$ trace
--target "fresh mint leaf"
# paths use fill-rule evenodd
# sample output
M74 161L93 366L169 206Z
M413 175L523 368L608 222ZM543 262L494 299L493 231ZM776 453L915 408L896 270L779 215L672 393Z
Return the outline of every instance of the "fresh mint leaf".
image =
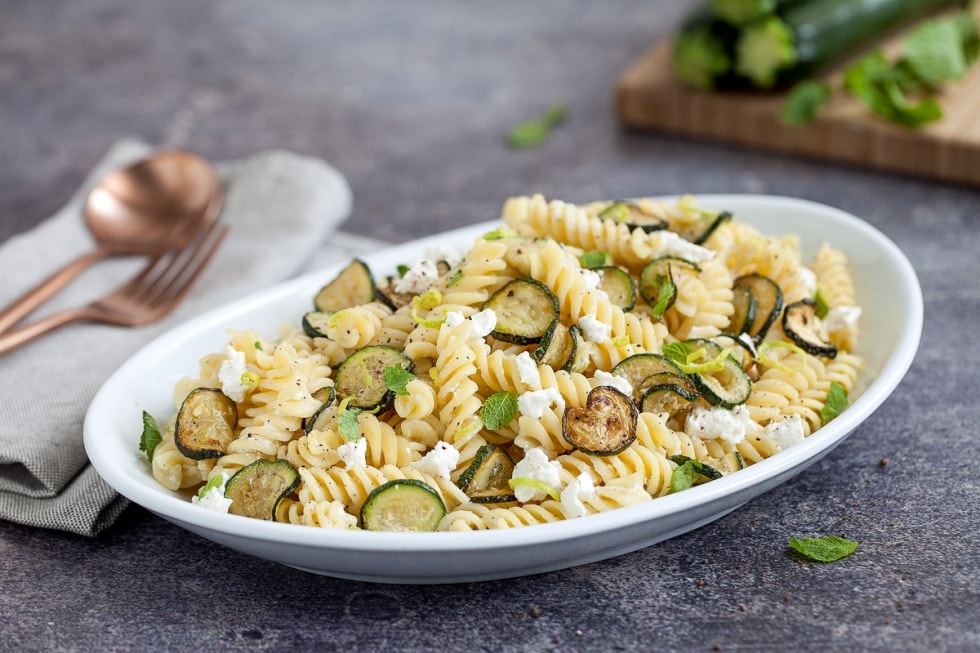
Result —
M949 16L923 22L905 37L902 44L902 55L907 64L923 82L931 86L939 86L944 82L962 78L966 71L967 64L964 52L963 33L955 20Z
M876 51L862 58L844 72L844 88L881 118L900 125L915 128L942 118L941 108L935 98L927 97L913 103L904 93L900 85L903 77L900 70L888 62L881 51Z
M857 548L860 542L849 540L836 536L825 536L812 538L792 538L789 543L790 548L801 556L809 560L819 562L833 562L853 554Z
M354 442L358 440L360 436L360 429L358 421L358 415L363 411L360 409L355 409L347 408L347 400L345 399L341 404L337 421L338 429L347 442Z
M814 296L814 300L816 307L816 316L821 319L825 318L829 311L829 307L825 299L818 288Z
M675 493L714 479L720 478L724 475L714 468L695 459L682 455L674 455L669 459L677 465L671 475L669 493Z
M687 343L681 342L669 342L662 345L661 350L662 354L674 362L686 364L691 353L691 348Z
M499 391L488 397L481 409L480 416L483 423L488 429L495 430L507 426L516 416L518 408L518 397L515 392Z
M839 415L848 405L848 394L846 388L836 381L832 381L829 386L827 398L821 412L821 420L823 426Z
M609 258L609 253L600 251L587 251L582 254L581 259L581 263L584 268L597 268L607 265Z
M544 114L537 118L520 122L507 131L506 140L509 146L515 149L527 149L539 146L546 140L554 127L563 122L567 117L567 108L563 105L557 104L548 108Z
M653 289L657 297L657 302L652 308L652 312L655 318L660 319L673 302L677 294L677 288L670 276L664 275L656 275L653 282Z
M792 125L803 125L812 122L831 96L831 87L826 83L813 80L806 80L794 86L789 93L780 110L780 119L783 124Z
M417 378L416 376L400 365L390 365L385 367L383 371L385 383L388 389L399 395L408 395L406 387L407 383Z
M213 489L221 486L225 479L219 474L214 477L208 481L205 485L201 487L198 493L198 497L202 498L209 492Z
M410 270L410 266L403 264L398 264L396 267L396 271L399 277L403 277Z
M139 444L139 449L146 453L148 460L152 461L153 453L157 445L163 440L156 420L147 412L143 410L142 415L142 420L143 428Z

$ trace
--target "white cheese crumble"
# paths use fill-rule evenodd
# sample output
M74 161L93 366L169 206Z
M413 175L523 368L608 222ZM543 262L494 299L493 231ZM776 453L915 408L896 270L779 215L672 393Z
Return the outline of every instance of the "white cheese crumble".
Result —
M465 319L462 313L455 311L449 311L445 317L444 323L446 327L450 328L454 328L462 324Z
M426 249L426 258L432 261L444 261L451 267L462 261L462 256L460 252L452 248L440 246L434 246Z
M475 335L484 338L488 335L495 329L497 322L497 317L495 312L491 309L487 308L471 316L470 318L473 323L473 330Z
M601 370L596 370L593 377L597 381L597 385L610 386L615 388L627 396L631 396L633 392L633 388L629 380L624 377L620 376Z
M247 371L245 355L230 345L225 345L225 359L219 367L218 378L222 385L221 390L229 398L237 402L243 402L249 386L243 383L242 377Z
M451 474L455 469L460 457L460 451L447 442L443 441L439 441L421 460L411 463L411 467L419 471L438 477L449 479Z
M206 509L222 513L227 513L233 501L231 499L224 496L225 489L229 476L227 472L222 472L220 483L212 487L202 496L194 496L190 499L192 503Z
M850 327L854 325L860 317L862 313L862 308L854 306L842 306L829 309L826 316L821 322L827 332L833 332L842 330Z
M347 442L337 447L337 452L347 468L360 467L366 467L366 454L367 442L366 438L362 436L356 442Z
M524 458L515 465L511 479L526 479L546 485L556 490L561 486L560 472L560 463L549 459L547 453L539 446L526 451ZM524 502L544 499L548 494L537 488L521 484L514 484L514 494L518 501Z
M408 269L400 280L395 284L395 291L399 293L406 293L421 294L426 290L437 280L439 275L436 263L428 259L422 259L417 261Z
M652 258L663 256L673 256L684 259L693 263L700 263L714 258L715 252L686 240L676 233L671 231L659 231L660 239L660 245L658 250Z
M782 450L786 449L803 441L805 436L802 417L798 414L793 414L778 421L770 422L765 429L765 434Z
M699 437L703 439L720 439L731 444L737 444L758 429L758 425L751 420L748 409L743 406L738 406L731 410L717 407L708 408L700 407L695 407L687 417L684 430L687 434Z
M540 419L548 408L554 403L560 410L564 410L565 400L556 388L550 388L522 393L518 398L518 407L521 413L526 416L535 419Z
M579 271L583 279L585 287L590 290L598 288L601 281L600 274L590 269L582 269Z
M600 343L608 339L611 333L611 326L603 322L592 316L587 315L582 317L578 320L578 324L586 338L591 342Z
M519 354L515 360L515 365L521 382L528 387L541 389L541 378L537 363L533 360L529 352L525 351Z
M584 472L570 482L560 494L560 499L566 518L572 518L581 517L587 514L583 500L593 499L596 495L594 483L592 477L588 474Z
M801 266L798 272L800 279L800 284L803 290L803 294L807 297L814 297L817 289L817 278L815 273L807 267Z

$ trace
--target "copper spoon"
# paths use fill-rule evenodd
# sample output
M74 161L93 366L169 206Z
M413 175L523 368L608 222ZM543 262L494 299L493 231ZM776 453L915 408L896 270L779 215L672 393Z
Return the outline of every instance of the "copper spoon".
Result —
M183 247L199 229L216 218L222 197L222 187L213 166L203 158L184 151L161 151L133 164L110 173L89 193L84 206L85 220L97 243L94 250L78 258L20 297L0 313L0 333L7 330L55 294L94 263L111 256L128 255L157 255L175 247Z

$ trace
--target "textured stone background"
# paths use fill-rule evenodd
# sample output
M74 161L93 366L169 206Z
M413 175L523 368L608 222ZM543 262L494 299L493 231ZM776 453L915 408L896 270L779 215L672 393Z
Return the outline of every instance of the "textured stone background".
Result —
M365 1L318 2L241 0L148 2L0 0L0 240L25 230L57 210L113 140L132 135L163 146L187 147L219 161L278 146L322 157L348 175L356 201L347 231L397 242L496 217L507 195L535 192L572 201L662 193L761 192L809 198L855 213L886 233L908 254L922 281L926 313L922 347L904 383L875 415L827 458L796 478L713 524L634 554L580 568L517 580L439 587L369 585L314 576L241 555L185 532L135 507L112 530L94 540L0 523L0 650L227 650L244 649L537 651L542 650L979 650L980 493L976 479L978 410L973 339L980 312L976 190L619 128L611 110L611 87L618 72L676 24L684 3L667 1L490 3ZM567 104L571 117L541 149L517 153L502 146L506 128L558 101ZM790 536L831 533L862 540L858 554L832 565L799 564L786 553Z

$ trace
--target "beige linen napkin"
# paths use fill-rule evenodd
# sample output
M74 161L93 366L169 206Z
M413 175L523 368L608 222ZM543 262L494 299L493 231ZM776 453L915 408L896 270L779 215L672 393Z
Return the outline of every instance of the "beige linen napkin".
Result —
M328 234L348 216L352 197L344 176L323 161L284 151L269 151L241 160L217 165L227 193L220 219L232 228L220 251L185 301L164 321L142 328L130 329L94 324L73 324L0 357L0 519L88 535L98 533L116 519L127 503L95 473L84 452L81 427L89 402L108 376L147 341L200 312L289 277L307 267L321 267L331 262L317 256ZM95 246L81 215L81 205L89 189L108 171L147 155L151 147L129 139L115 144L64 208L36 228L0 244L0 305L6 305L59 267ZM141 258L127 258L100 262L29 319L87 302L122 284L145 263ZM354 241L364 248L369 242Z

